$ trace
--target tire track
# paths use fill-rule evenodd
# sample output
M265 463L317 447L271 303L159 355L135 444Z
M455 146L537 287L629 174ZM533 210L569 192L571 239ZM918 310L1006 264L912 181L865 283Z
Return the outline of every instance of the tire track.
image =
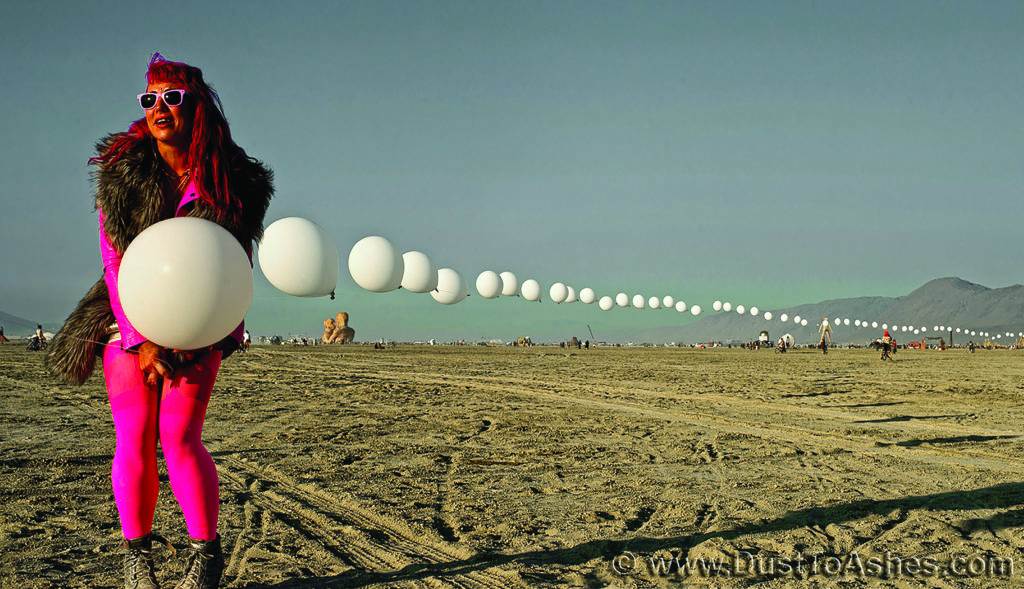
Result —
M352 500L300 485L275 469L246 462L230 456L223 456L218 463L219 470L237 484L244 484L246 478L261 481L266 488L256 499L267 508L295 520L305 533L319 538L342 563L375 572L394 572L410 565L427 563L438 564L469 560L475 555L471 551L426 537L403 522L369 510ZM473 589L494 589L525 586L517 574L495 567L490 569L473 571L443 577L445 583ZM446 586L434 578L428 578L429 586ZM344 543L338 540L339 535L344 537Z

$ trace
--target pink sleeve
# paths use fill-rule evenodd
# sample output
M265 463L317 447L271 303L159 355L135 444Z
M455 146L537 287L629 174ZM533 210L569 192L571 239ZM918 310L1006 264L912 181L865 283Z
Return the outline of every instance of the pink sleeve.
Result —
M121 336L121 345L123 349L133 348L145 342L146 338L139 333L131 324L126 317L119 299L118 288L118 277L121 260L121 254L112 246L104 230L104 215L101 209L99 215L99 237L101 258L104 266L104 280L108 289L111 308L118 326Z

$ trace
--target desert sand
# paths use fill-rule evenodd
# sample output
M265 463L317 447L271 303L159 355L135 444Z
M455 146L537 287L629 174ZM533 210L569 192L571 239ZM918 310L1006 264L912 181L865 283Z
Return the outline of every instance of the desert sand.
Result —
M205 440L219 467L222 497L221 528L228 560L225 586L255 588L344 587L634 587L673 586L742 587L1012 587L1024 581L1024 355L1009 351L900 351L896 363L882 363L875 352L858 350L776 352L747 350L498 348L409 346L380 350L360 346L304 348L256 347L225 362L205 427ZM84 388L61 385L45 374L41 356L7 344L0 354L0 587L119 587L119 528L108 479L114 439L102 381L98 373ZM181 548L186 538L182 518L164 477L154 528ZM673 555L724 563L718 574L651 569ZM181 566L181 557L157 549L160 581L172 587ZM808 568L815 557L821 568L842 561L846 574ZM751 574L728 567L745 560L762 564ZM805 562L800 571L766 567L768 563ZM924 561L938 570L908 572L900 568ZM871 557L885 562L886 573L872 572Z

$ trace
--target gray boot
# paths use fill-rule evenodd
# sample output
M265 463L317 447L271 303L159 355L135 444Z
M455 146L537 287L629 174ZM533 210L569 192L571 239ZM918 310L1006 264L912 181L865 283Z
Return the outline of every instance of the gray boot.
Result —
M175 589L218 589L220 581L225 565L219 534L213 541L190 540L186 563L183 577Z
M137 539L125 541L126 551L123 562L124 582L124 589L160 589L155 576L152 558L152 533Z

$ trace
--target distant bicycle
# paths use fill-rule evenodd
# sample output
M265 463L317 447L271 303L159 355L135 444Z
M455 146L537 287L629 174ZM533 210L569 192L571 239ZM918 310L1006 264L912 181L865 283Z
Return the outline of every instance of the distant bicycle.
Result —
M41 351L46 349L47 345L46 339L41 339L37 336L33 335L30 339L26 347L26 351Z

